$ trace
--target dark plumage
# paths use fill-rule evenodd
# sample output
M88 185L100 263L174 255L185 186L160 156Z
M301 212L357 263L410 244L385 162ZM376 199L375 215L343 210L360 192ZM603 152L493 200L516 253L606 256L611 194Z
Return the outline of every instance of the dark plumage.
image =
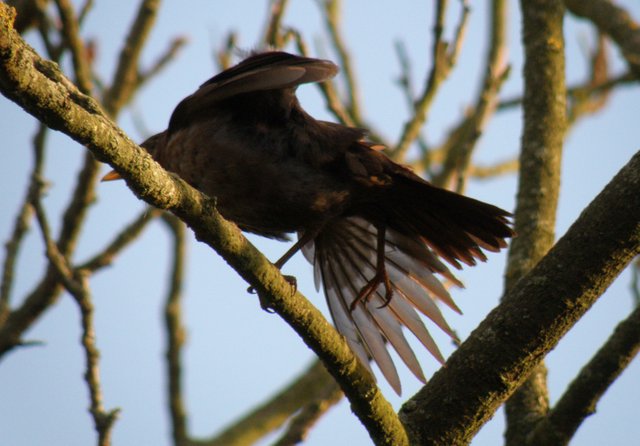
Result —
M179 103L172 115L167 130L144 141L143 145L159 163L205 193L216 198L220 213L247 231L282 240L290 232L298 232L299 241L276 265L281 267L298 248L315 267L316 286L322 282L334 322L360 360L368 367L368 358L376 361L387 380L399 394L401 388L397 372L385 345L389 342L418 379L426 381L419 364L403 335L402 326L407 327L441 363L443 358L417 313L416 308L453 337L436 304L436 299L459 311L434 273L460 285L441 260L460 269L460 262L470 265L486 258L481 249L497 252L513 234L508 224L509 213L494 206L432 186L406 168L390 160L372 144L364 140L365 131L314 119L301 108L294 89L302 83L326 81L337 73L337 67L328 61L296 56L281 52L258 53L204 83L197 91Z

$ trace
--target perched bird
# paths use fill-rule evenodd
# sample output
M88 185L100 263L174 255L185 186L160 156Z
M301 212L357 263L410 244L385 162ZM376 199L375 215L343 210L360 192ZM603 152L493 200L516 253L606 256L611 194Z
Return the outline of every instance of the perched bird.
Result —
M487 259L481 249L496 251L506 246L505 239L513 235L509 222L509 213L494 206L436 187L385 156L380 146L367 141L363 130L314 119L303 110L294 93L299 84L329 80L339 69L330 61L297 56L283 52L257 53L208 80L196 91L178 104L170 119L168 129L147 139L142 145L161 165L216 200L220 213L246 231L277 239L286 239L288 233L297 232L299 241L274 265L280 267L300 249L314 266L316 287L322 283L334 323L360 361L369 369L369 360L374 360L397 394L402 390L398 374L386 347L389 343L416 377L424 382L425 376L401 328L407 327L439 362L445 361L417 312L424 314L449 335L455 336L436 305L438 299L456 311L460 311L436 275L461 287L444 262L458 268ZM118 177L116 173L107 175L106 180Z

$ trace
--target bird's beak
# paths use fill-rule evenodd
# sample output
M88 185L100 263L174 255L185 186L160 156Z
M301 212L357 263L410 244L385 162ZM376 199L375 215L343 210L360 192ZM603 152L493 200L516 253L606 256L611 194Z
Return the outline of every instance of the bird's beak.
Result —
M118 173L114 170L113 170L109 172L104 176L103 176L101 180L102 182L111 181L122 179L122 178L119 173Z

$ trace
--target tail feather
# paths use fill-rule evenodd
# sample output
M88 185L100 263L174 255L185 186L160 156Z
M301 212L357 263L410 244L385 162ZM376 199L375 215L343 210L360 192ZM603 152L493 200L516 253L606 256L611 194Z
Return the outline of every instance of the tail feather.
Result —
M486 257L481 249L495 252L506 246L504 239L513 236L513 230L508 226L510 213L492 205L442 189L435 187L411 173L406 174L394 177L394 187L389 190L392 213L388 218L387 224L401 233L411 238L421 237L434 252L456 268L461 269L460 261L471 266L476 265L476 259L485 261Z

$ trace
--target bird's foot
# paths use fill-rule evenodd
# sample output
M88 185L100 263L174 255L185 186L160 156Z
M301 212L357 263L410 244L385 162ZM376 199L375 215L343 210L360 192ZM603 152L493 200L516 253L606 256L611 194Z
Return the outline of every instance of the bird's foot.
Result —
M389 304L393 296L393 288L391 282L385 269L378 271L375 275L360 291L350 305L350 312L353 312L359 302L366 303L370 297L377 289L383 283L385 290L384 303L379 308L384 308Z

